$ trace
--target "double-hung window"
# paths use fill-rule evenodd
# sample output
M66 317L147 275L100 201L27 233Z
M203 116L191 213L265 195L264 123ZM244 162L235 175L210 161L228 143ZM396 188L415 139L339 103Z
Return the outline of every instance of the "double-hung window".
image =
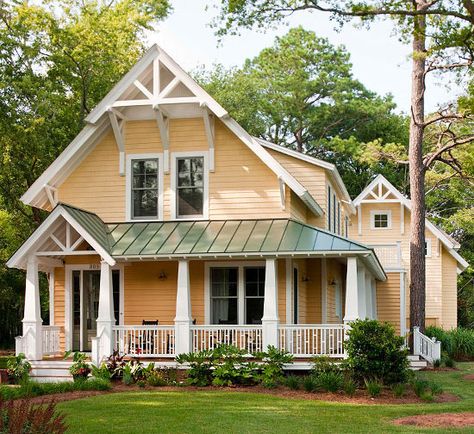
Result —
M265 278L265 267L247 267L244 269L245 277L245 300L246 324L261 324L261 319L263 315L264 296Z
M159 219L159 158L131 158L130 163L130 214L132 219Z
M204 217L205 213L205 198L207 186L205 184L205 156L182 156L176 157L175 174L176 179L175 188L175 195L176 199L175 204L175 213L177 218L185 218Z
M222 267L210 268L211 314L212 316L211 320L213 324L238 324L238 267L232 267L226 268Z

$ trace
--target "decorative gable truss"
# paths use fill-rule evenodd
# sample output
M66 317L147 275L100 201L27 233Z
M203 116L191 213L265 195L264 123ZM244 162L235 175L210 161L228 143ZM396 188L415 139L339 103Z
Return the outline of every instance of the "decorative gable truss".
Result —
M164 151L164 172L169 173L169 118L202 117L209 148L209 171L214 172L214 112L221 116L228 114L219 106L213 104L199 86L170 59L168 55L156 47L150 51L153 55L147 55L130 71L135 73L130 77L125 76L123 80L112 90L89 116L86 120L92 123L96 123L102 115L105 110L108 114L120 155L119 172L122 177L125 173L125 146L124 129L127 120L155 119L160 132L160 136Z
M361 204L368 204L393 203L400 203L400 230L403 235L405 231L405 222L404 215L405 208L411 211L411 201L400 193L383 175L379 174L359 195L353 202L357 209L358 219L358 234L362 235L362 221ZM456 251L461 247L458 243L443 231L427 219L425 219L426 228L438 239L438 242L444 245L448 251L458 263L458 272L464 271L469 265L467 261Z

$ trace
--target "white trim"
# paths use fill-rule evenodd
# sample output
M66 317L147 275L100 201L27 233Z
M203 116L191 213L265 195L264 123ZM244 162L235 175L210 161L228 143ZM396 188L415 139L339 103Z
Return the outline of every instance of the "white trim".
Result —
M143 153L141 154L127 154L126 175L126 192L125 196L126 204L126 220L129 222L133 222L159 221L163 220L163 186L164 182L163 157L163 153ZM131 187L132 180L131 169L132 160L138 160L140 159L158 159L158 216L155 218L150 217L142 218L132 218Z
M80 271L80 287L81 293L83 284L82 273L84 271L100 271L101 267L100 263L91 263L87 264L69 264L65 266L65 321L64 325L65 335L65 351L72 351L73 332L74 328L73 323L73 304L72 281L73 271ZM120 270L119 279L119 299L120 303L119 308L119 325L124 325L124 264L117 264L111 268L113 270ZM83 343L81 341L81 349Z
M171 191L170 203L171 211L171 220L196 220L200 219L207 220L209 217L209 157L207 151L191 151L187 152L171 152ZM176 160L179 158L192 158L195 157L204 157L203 170L203 181L204 185L203 190L203 215L195 215L177 216L177 198L176 194L177 168Z
M296 324L300 324L300 311L299 307L300 297L300 287L299 282L300 278L299 265L294 262L291 271L291 280L292 286L291 299L292 313L291 311L292 316L290 324ZM295 287L294 282L295 284L294 273L296 269L297 275L297 290L296 299L297 297L296 304L296 323L295 322Z
M238 319L238 325L244 325L246 313L245 310L245 295L244 268L249 267L265 267L265 261L220 261L216 262L206 262L205 265L204 294L205 299L204 300L205 324L211 324L211 301L210 278L210 268L238 268L238 284L237 299L238 313L237 311Z
M404 338L407 332L406 327L406 286L405 271L401 271L400 274L400 335Z
M431 258L432 256L432 244L431 239L426 238L425 241L426 246L425 247L426 254L425 255L426 258Z
M380 210L376 209L378 210L371 210L370 213L370 229L373 230L385 230L392 229L392 214L391 210ZM378 215L386 215L387 217L387 227L376 227L375 224L375 216Z
M107 251L101 246L96 241L66 210L65 208L60 205L58 205L36 230L15 253L8 261L6 265L10 268L21 268L25 258L30 252L36 248L38 248L45 235L49 236L49 233L56 228L55 224L61 215L75 230L95 251L99 255L108 262L111 266L115 265L115 259L111 257ZM56 255L63 252L55 252Z
M407 209L411 211L411 201L400 193L383 175L379 174L372 181L354 200L354 205L358 205L364 202L365 197L374 189L377 184L381 183L397 198L396 200L390 199L386 199L378 201L380 203L386 203L401 202ZM462 271L469 266L469 263L455 251L461 246L449 237L448 235L434 225L429 219L425 218L426 228L434 235L445 245L449 252L461 266ZM371 203L378 203L375 201L367 201Z
M352 201L344 183L335 165L327 162L304 154L276 144L270 142L266 140L254 137L261 145L265 147L287 155L301 160L322 168L329 171L339 188L346 201L345 203L347 204L352 214L355 214L355 209L352 203Z
M55 321L54 312L54 308L55 304L54 303L55 281L55 274L54 269L49 272L48 278L49 294L49 325L53 326Z
M292 324L292 297L291 299L292 293L292 259L286 257L285 262L285 296L286 324Z

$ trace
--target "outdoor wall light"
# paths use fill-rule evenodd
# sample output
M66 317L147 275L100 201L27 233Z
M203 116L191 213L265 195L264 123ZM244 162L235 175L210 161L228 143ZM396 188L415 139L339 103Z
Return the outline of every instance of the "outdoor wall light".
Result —
M159 280L166 280L167 278L167 274L162 270L161 269L159 276Z

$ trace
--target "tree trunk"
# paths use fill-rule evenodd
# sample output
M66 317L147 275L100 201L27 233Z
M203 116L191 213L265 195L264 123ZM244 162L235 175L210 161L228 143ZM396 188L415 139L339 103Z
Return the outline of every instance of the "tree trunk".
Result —
M423 332L425 325L425 193L424 188L425 170L422 151L424 127L424 113L425 57L426 53L425 42L426 17L419 14L414 20L412 74L411 107L411 115L409 149L409 160L411 203L410 254L410 329L417 325ZM421 2L416 1L417 9L422 9Z

